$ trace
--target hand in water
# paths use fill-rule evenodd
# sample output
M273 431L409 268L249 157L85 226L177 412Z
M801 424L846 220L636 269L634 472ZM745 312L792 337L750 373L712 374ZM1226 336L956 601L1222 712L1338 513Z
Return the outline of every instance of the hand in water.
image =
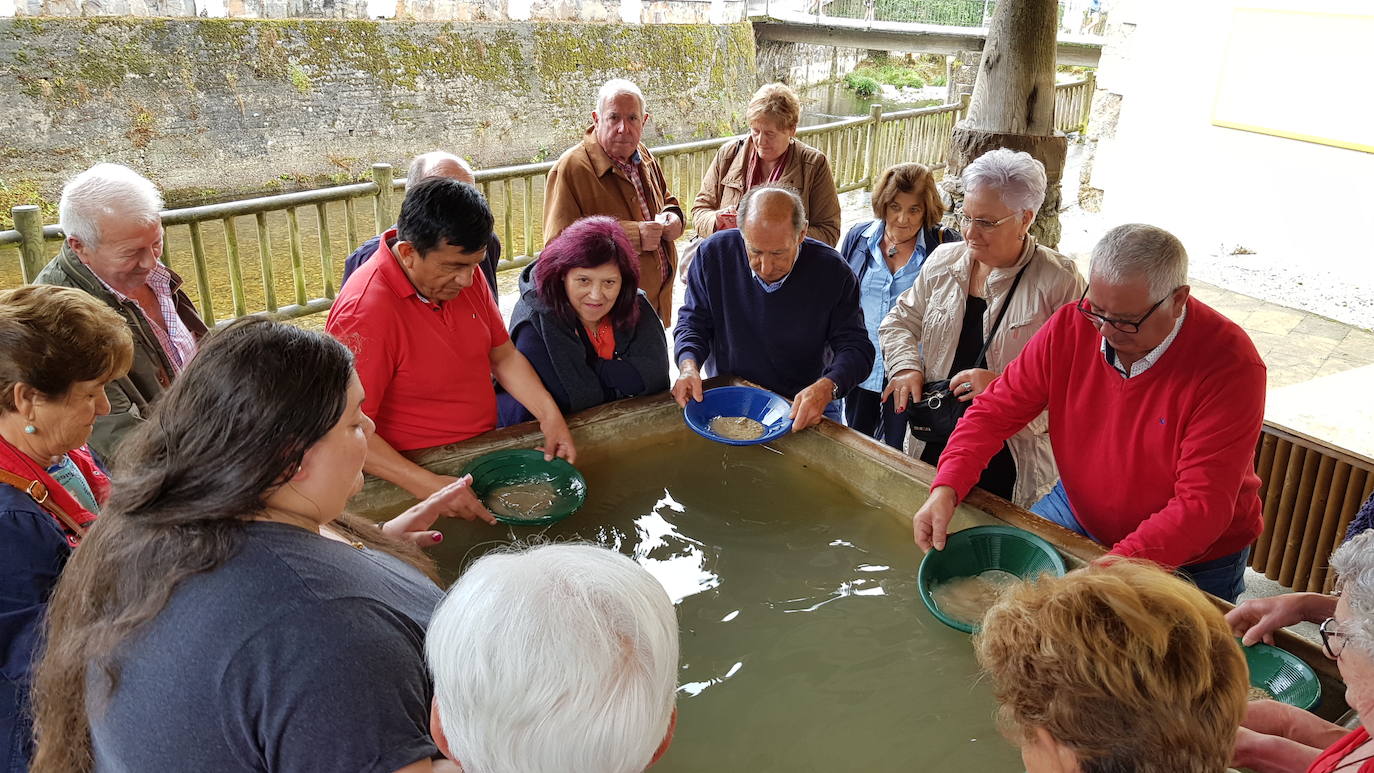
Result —
M456 517L468 520L481 520L495 525L496 519L481 503L471 489L471 475L458 478L439 476L451 482L440 488L424 500L383 524L381 529L391 536L410 541L422 547L432 546L442 541L442 533L430 528L441 517Z
M793 419L792 432L798 432L819 423L826 408L830 402L835 383L824 377L796 394L788 417Z
M551 461L555 456L564 459L570 463L574 463L576 454L575 448L570 430L561 415L557 415L539 424L545 439L544 445L536 449L544 453L546 461Z

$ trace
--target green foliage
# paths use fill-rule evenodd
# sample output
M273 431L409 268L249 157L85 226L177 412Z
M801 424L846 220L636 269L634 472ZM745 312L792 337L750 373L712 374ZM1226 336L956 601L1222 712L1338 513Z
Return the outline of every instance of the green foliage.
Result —
M878 93L880 85L878 81L871 77L853 72L851 72L844 77L844 85L851 90L858 96L862 98L870 98L874 96Z

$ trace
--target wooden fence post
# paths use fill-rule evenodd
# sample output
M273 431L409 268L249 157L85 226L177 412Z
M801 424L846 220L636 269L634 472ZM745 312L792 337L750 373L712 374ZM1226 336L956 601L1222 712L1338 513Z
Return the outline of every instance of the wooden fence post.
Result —
M1079 128L1080 133L1086 134L1090 118L1093 100L1095 93L1095 73L1090 71L1086 76L1086 85L1084 88L1084 94L1082 102L1082 110Z
M22 279L27 283L31 283L48 262L43 235L43 226L39 207L35 205L21 205L11 208L16 230L21 234L22 240L20 246Z
M390 228L394 220L392 206L392 199L393 177L391 164L375 163L372 167L372 177L378 188L374 201L374 213L376 220L376 233L381 233Z
M872 188L879 172L877 168L878 158L878 140L883 106L879 104L873 104L870 109L869 124L867 128L866 167L866 173L863 178L865 188Z

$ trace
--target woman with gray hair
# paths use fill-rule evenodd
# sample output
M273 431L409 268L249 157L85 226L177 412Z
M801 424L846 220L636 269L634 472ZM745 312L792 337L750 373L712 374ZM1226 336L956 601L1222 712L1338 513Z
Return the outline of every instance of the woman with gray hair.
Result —
M1336 571L1338 596L1310 593L1297 593L1245 602L1226 615L1233 630L1247 645L1262 638L1269 640L1278 627L1303 620L1320 623L1319 630L1325 655L1335 660L1346 686L1345 699L1360 716L1361 725L1352 731L1297 708L1270 700L1252 702L1237 734L1233 764L1262 773L1374 773L1374 742L1369 729L1374 726L1374 533L1367 531L1344 543L1331 557L1331 567Z
M941 245L930 254L913 287L902 295L879 327L879 337L886 370L891 375L880 399L892 397L898 414L923 399L926 382L949 378L950 394L964 405L978 397L1058 308L1077 299L1085 284L1072 261L1037 242L1028 232L1045 197L1047 182L1043 164L1026 153L1000 148L980 156L963 170L964 203L959 219L965 241ZM1050 490L1058 476L1049 443L1047 419L1042 415L1010 439L984 471L980 486L1027 508ZM908 433L906 451L935 466L948 438L921 442Z

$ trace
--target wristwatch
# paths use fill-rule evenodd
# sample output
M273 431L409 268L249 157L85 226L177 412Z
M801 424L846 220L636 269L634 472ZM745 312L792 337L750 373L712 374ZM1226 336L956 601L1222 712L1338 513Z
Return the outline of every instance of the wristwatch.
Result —
M832 401L838 401L842 396L839 384L832 381L833 386L832 389Z

